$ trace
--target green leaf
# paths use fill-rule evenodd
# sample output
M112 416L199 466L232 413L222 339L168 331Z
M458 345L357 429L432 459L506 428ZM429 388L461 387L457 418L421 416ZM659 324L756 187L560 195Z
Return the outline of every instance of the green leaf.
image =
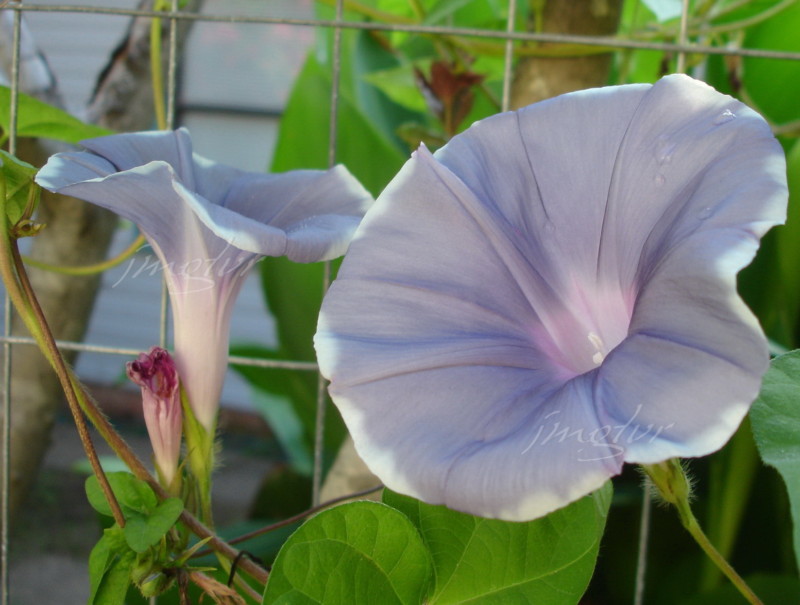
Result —
M89 605L120 605L125 602L125 598L130 581L130 573L136 556L126 545L122 530L117 526L105 530L103 535L90 553L89 562L90 590Z
M431 10L427 14L424 20L424 24L429 25L439 24L447 18L451 16L458 10L470 4L473 0L439 0Z
M423 113L427 111L427 105L424 98L415 81L413 69L410 65L403 65L372 72L363 76L364 80L375 86L394 102L413 111ZM420 62L420 68L424 73L429 71L430 61Z
M328 168L328 144L330 121L331 80L329 72L322 67L313 56L309 56L291 94L283 116L271 172L280 172L294 169L313 168ZM343 95L339 99L338 127L340 132L348 134L337 139L337 161L346 165L368 190L375 194L382 190L406 160L406 156L372 125L356 106Z
M750 412L751 423L757 447L764 463L777 469L786 484L794 526L794 546L796 559L800 562L800 350L796 350L776 358L771 362L770 367L763 380L761 391Z
M37 137L48 138L70 143L76 143L84 139L108 135L111 131L101 127L84 123L66 112L20 92L19 97L17 119L17 135L21 137ZM0 85L0 127L3 133L3 138L7 137L10 129L9 119L10 113L10 88Z
M373 603L383 605L418 605L424 601L431 579L431 559L417 530L403 514L383 504L361 500L329 509L308 520L283 546L275 562L265 591L263 603L309 603L331 605L351 605L355 603Z
M293 406L291 398L274 395L254 386L251 390L253 404L268 423L287 456L290 464L298 472L303 475L310 476L313 470L312 454L308 444L304 427Z
M254 405L269 424L288 459L298 473L308 474L312 458L316 409L317 376L315 372L232 365L233 369L247 381L253 394ZM231 349L234 355L266 359L289 359L305 361L313 361L313 349L310 345L316 320L315 314L321 301L321 266L319 281L303 302L316 299L316 311L303 311L303 303L296 306L289 305L280 313L275 312L273 305L285 300L290 304L290 292L279 292L277 286L268 287L274 294L270 299L270 309L276 317L280 316L289 321L307 321L303 326L297 326L309 332L307 337L295 340L284 333L295 334L293 327L279 325L279 338L290 345L283 350L273 351L257 345L236 345ZM325 450L332 455L338 448L347 432L340 417L333 409L328 409L325 426ZM269 261L275 261L291 274L303 275L306 269L317 267L316 265L297 265L293 268L287 259L269 259L262 264L262 272ZM281 282L277 275L268 277L262 274L263 284L276 284ZM303 280L298 280L292 293L302 292Z
M783 123L800 118L800 61L780 61L744 56L742 81L755 107L774 122ZM800 2L794 4L758 25L748 29L743 46L747 48L800 52Z
M0 149L0 169L2 173L1 178L5 179L5 206L10 225L15 225L22 217L28 203L30 187L36 187L33 180L37 171L35 167Z
M321 263L309 264L294 263L285 258L267 258L259 263L264 293L271 314L275 317L280 345L276 352L254 347L236 347L235 352L267 358L277 358L312 362L316 359L313 344L313 338L323 294L323 276L324 268ZM312 371L246 368L242 366L235 369L246 378L253 388L288 398L298 419L302 423L304 448L310 457L314 441L317 393L317 374ZM329 407L326 414L325 433L325 448L328 454L333 455L346 435L346 429L338 413L333 407ZM279 433L283 447L299 448L294 451L302 462L301 443L295 440L289 427L282 427L288 430ZM334 272L338 265L338 261L331 266Z
M442 506L434 506L384 490L384 502L405 513L418 528L433 557L436 585L428 601L432 604L467 603L508 603L573 604L578 602L592 575L611 499L611 482L596 492L543 518L525 523L514 523L476 517L454 511Z
M125 539L132 550L138 553L142 553L155 544L174 526L183 510L183 502L178 498L169 498L161 503L148 515L132 514L127 517L124 531Z
M144 482L138 479L128 472L115 472L105 474L125 516L132 514L148 514L157 507L157 499L152 489ZM89 502L96 511L107 516L112 516L112 512L96 477L92 475L85 481L85 488Z
M800 139L794 143L787 155L787 179L789 191L789 200L786 224L776 228L774 233L776 253L776 264L779 274L767 283L775 291L772 297L776 323L780 332L787 335L785 342L793 344L792 337L796 332L797 322L800 317L800 273L796 270L800 262Z
M353 31L347 33L347 37L353 37L349 52L352 57L350 61L352 74L352 92L346 89L341 89L341 94L351 101L369 123L374 131L391 144L400 155L400 161L406 160L409 150L397 134L401 125L414 121L424 121L426 110L423 106L420 112L406 106L369 81L368 76L373 73L396 68L402 65L397 56L383 46L376 37L365 31ZM405 68L411 73L411 64L405 61ZM351 161L346 158L340 159L349 166Z

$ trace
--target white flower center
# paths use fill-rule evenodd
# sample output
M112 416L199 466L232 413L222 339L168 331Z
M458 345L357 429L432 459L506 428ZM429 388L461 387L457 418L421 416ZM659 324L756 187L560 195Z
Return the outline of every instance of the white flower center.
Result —
M587 336L590 343L591 343L595 350L594 354L592 356L592 360L595 365L600 365L603 361L607 352L604 342L599 335L594 332L590 331Z

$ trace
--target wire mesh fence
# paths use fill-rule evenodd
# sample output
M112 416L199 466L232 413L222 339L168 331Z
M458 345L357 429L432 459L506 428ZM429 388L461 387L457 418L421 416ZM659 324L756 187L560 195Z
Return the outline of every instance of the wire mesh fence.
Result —
M167 123L170 128L176 125L179 108L181 59L177 47L177 23L211 23L244 24L255 27L280 25L292 28L331 31L333 55L330 64L331 94L329 102L330 126L327 154L329 167L337 163L337 143L355 134L337 129L340 106L340 84L342 76L342 32L350 30L406 34L430 37L445 36L502 42L504 46L501 109L509 109L515 61L526 49L538 45L590 48L597 52L658 51L676 57L676 70L683 71L688 57L721 56L734 59L746 57L777 61L800 61L800 52L743 47L739 44L718 45L689 19L689 1L684 1L679 27L672 29L672 39L662 32L659 39L632 39L623 35L607 36L578 35L567 32L520 31L519 7L516 0L509 0L505 12L507 19L505 28L492 30L436 24L394 22L382 21L379 15L366 20L347 20L347 12L356 5L342 0L333 2L334 18L301 18L269 15L262 7L258 14L185 12L178 0L173 0L171 10L132 9L101 5L39 4L32 2L6 2L1 8L14 14L11 72L9 78L11 94L8 140L9 151L14 154L18 145L16 126L19 98L21 25L24 16L40 13L71 15L103 15L125 20L136 18L162 19L171 24L166 77ZM4 353L3 384L3 423L2 446L5 483L2 487L2 555L0 604L8 603L11 580L8 573L9 538L8 507L9 489L8 482L11 403L14 397L11 386L13 348L36 346L32 338L11 332L11 305L6 297L4 329L1 339ZM322 458L326 403L324 380L318 373L316 438L314 452L313 505L319 503L323 464ZM316 363L294 359L269 359L236 355L229 358L230 363L261 368L278 368L307 372L317 372ZM64 350L113 356L119 359L135 357L140 351L121 342L117 347L89 342L59 341L59 346ZM166 290L162 289L159 311L160 345L167 346L169 317ZM331 271L326 270L321 289L327 288ZM792 3L776 3L777 11Z

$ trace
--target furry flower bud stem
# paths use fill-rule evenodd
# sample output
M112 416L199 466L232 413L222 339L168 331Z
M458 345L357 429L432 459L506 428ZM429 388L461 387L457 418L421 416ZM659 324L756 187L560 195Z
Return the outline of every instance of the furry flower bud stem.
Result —
M749 602L754 605L759 605L763 603L709 540L701 528L690 507L691 484L686 475L679 459L673 458L662 462L650 465L641 465L658 490L659 494L663 499L676 507L682 524L706 554L719 568Z

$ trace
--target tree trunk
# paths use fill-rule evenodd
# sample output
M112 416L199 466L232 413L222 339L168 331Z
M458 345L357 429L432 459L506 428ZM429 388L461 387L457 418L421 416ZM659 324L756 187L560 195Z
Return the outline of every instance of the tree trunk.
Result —
M573 57L527 57L520 59L516 67L512 88L510 106L514 109L568 92L606 85L613 53L604 53ZM544 10L542 32L581 35L604 36L613 35L617 31L622 5L621 0L546 0Z

